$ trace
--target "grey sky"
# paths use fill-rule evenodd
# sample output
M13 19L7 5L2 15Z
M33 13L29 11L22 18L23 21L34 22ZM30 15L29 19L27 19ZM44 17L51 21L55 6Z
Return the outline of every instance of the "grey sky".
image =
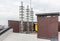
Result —
M0 0L0 24L5 25L7 24L7 20L18 20L19 19L18 15L19 17L19 8L21 1L25 2L24 3L25 9L28 4L29 6L29 0L4 0ZM51 12L59 12L60 10L60 0L32 0L32 6L34 10L35 13L34 14L38 13ZM34 17L34 21L37 21L36 18L35 14Z

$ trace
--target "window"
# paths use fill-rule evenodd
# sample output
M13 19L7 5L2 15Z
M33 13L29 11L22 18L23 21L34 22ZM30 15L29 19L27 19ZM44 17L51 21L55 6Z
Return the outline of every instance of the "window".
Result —
M52 16L46 16L48 18Z

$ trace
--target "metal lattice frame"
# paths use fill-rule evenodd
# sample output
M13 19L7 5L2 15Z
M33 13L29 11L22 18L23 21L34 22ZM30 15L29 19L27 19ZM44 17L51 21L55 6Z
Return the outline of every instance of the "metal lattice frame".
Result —
M29 6L27 5L26 13L27 17L26 15L27 23L27 33L29 33Z
M32 14L30 14L32 25L32 33L34 29L33 28L34 16L33 8L32 7L30 13Z
M19 22L20 33L21 32L23 32L24 27L23 26L23 22L24 16L23 12L24 14L24 9L23 2L21 2L21 6L19 8L19 19L21 22ZM21 23L21 27L20 25ZM20 20L20 19L21 19L22 20Z

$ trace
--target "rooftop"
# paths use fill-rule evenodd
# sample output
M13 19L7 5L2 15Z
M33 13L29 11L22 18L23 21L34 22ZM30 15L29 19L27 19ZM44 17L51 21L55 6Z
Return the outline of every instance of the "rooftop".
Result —
M57 12L55 13L40 13L35 15L40 16L51 16L58 15L59 17L59 13Z

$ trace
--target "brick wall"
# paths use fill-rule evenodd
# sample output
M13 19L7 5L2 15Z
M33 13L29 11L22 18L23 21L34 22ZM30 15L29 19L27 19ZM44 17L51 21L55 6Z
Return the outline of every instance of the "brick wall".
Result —
M20 28L19 27L19 21L17 21L9 20L8 22L8 26L13 28L13 32L19 32ZM24 31L27 31L27 22L23 22L24 27ZM32 24L31 23L33 22L29 22L29 29L31 32L32 28Z
M38 38L42 37L43 39L43 37L47 38L54 37L58 36L58 16L54 16L48 17L44 16L44 17L37 16L38 26Z

